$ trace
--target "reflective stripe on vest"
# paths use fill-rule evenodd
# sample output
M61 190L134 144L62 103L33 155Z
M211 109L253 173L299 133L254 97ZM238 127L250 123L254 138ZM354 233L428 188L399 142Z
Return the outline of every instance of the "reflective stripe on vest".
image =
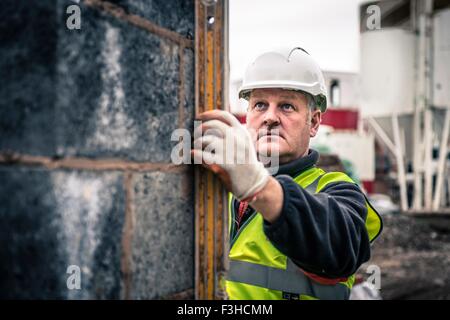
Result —
M228 281L233 281L252 285L269 289L292 293L299 294L326 300L343 299L348 299L350 294L350 290L346 285L339 283L335 285L322 285L311 280L288 258L288 267L286 270L243 261L233 260L229 261Z

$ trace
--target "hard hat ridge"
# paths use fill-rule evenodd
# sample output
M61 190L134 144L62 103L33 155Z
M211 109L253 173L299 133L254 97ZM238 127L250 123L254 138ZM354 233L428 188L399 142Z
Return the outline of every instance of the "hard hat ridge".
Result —
M239 98L249 99L250 93L253 89L272 88L279 88L298 91L312 95L317 107L325 112L327 105L327 93L324 78L319 66L306 50L300 47L294 47L288 51L284 50L272 51L264 53L256 58L248 67L243 78L243 83L239 91Z

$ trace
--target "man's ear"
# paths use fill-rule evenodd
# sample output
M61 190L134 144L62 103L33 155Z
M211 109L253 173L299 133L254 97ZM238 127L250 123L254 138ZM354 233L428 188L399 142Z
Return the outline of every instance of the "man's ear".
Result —
M310 133L310 137L315 137L318 131L321 121L322 116L322 112L319 110L313 110L315 111L311 112L311 120Z

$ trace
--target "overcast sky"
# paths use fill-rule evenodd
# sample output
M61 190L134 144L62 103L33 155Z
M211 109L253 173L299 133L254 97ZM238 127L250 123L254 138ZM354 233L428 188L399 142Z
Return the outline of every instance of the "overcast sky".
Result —
M359 4L366 2L368 0L230 0L230 35L230 54L231 80L241 78L247 66L255 56L271 48L283 46L293 47L300 46L307 50L317 61L323 70L355 72L359 72Z

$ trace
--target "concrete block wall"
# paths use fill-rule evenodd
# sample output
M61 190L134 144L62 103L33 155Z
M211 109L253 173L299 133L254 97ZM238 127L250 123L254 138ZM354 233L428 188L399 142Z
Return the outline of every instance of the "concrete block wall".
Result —
M170 141L171 132L179 127L191 129L194 109L194 0L80 0L81 30L68 30L66 7L77 3L67 0L4 0L0 12L0 298L115 299L192 298L194 282L194 228L193 171L188 165L171 165L170 154L175 142ZM81 289L69 290L67 285L69 265L79 266L81 271Z

